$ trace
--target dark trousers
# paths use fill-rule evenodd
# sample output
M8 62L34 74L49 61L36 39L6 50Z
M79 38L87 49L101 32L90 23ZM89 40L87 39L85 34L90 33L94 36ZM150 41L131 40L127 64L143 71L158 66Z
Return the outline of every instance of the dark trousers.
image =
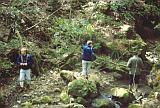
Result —
M129 83L130 85L134 83L136 84L140 83L139 82L140 75L135 75L135 78L133 74L132 76L130 73L129 78Z

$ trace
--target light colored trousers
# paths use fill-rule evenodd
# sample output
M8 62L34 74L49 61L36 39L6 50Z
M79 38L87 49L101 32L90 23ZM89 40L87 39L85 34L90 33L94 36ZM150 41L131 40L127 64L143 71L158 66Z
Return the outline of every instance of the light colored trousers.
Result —
M20 69L20 86L23 87L24 87L24 80L26 79L28 84L30 84L31 78L31 74L30 76L31 70L32 69L23 70L25 69Z
M91 67L92 61L88 61L82 60L82 75L87 76L88 76L89 72Z

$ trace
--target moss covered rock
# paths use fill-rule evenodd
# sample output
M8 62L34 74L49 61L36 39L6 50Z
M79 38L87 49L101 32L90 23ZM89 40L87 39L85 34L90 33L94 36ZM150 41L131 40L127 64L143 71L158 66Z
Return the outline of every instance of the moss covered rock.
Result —
M95 108L115 108L115 106L113 102L111 100L107 99L95 99L94 101L93 99L92 106Z
M66 104L70 103L70 98L68 94L69 93L67 93L63 91L60 95L60 98L62 102Z
M88 101L82 97L79 97L75 98L74 102L77 103L85 105L88 104Z
M22 108L33 108L32 103L30 102L26 102L21 104Z
M140 108L143 107L139 104L131 104L127 107L130 108Z
M51 104L53 101L52 97L48 96L41 96L43 97L38 98L40 97L33 98L31 101L33 105L36 104Z
M115 87L117 88L113 88L111 89L111 93L114 99L115 97L115 100L121 102L121 103L126 105L133 101L135 99L134 95L127 90L128 89L123 88Z
M73 81L75 79L74 74L74 72L67 70L63 70L60 72L60 76L64 79L63 80L67 82L67 83Z
M97 94L97 87L95 83L95 82L87 80L83 78L79 78L75 80L74 80L68 84L68 93L74 97L89 97L87 96L91 97L95 97Z

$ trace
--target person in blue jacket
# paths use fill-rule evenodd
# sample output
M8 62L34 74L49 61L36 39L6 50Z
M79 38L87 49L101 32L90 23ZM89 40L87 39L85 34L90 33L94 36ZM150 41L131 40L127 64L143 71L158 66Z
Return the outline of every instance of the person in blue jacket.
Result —
M20 80L19 78L20 82L20 86L23 90L24 86L24 81L27 80L27 86L25 87L29 87L30 86L31 78L31 67L33 63L33 60L31 55L29 54L27 54L27 48L23 47L22 49L21 47L21 55L18 56L17 61L18 66L19 64L20 70Z
M91 66L92 62L94 58L93 59L94 55L94 51L92 41L88 40L90 41L86 41L88 42L82 47L83 51L82 58L82 75L86 77L87 79L88 77L88 76Z

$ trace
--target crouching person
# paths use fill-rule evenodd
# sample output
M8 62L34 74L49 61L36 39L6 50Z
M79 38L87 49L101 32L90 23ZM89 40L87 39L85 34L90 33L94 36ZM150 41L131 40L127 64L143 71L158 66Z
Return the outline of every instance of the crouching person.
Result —
M31 68L33 61L32 56L29 54L27 54L27 48L23 47L21 50L21 54L18 56L17 61L18 66L19 64L20 70L20 77L19 81L20 79L20 84L21 90L24 90L24 81L26 81L26 85L25 88L29 88L30 87L31 79Z

